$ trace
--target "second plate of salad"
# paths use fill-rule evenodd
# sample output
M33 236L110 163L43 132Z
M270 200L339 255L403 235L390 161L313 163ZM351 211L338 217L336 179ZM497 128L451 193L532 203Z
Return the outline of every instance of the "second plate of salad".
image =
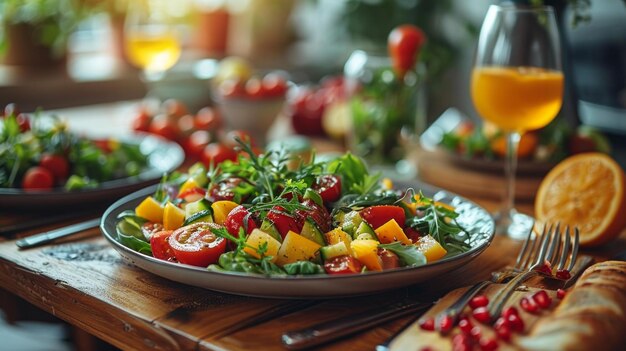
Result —
M241 144L243 151L237 162L227 161L210 170L199 164L192 166L187 174L174 176L158 185L144 189L119 200L106 211L101 224L104 236L125 259L148 271L174 281L233 294L277 298L324 298L368 294L426 281L467 263L481 253L493 239L494 225L488 212L474 203L439 189L420 183L395 183L379 174L370 174L360 159L348 153L325 163L299 159L297 163L287 151L256 155L248 145Z

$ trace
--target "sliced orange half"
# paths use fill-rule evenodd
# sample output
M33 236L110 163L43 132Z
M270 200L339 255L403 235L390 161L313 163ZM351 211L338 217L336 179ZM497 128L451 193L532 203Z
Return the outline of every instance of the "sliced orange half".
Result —
M535 217L542 222L559 222L563 225L577 226L580 230L580 243L584 246L595 246L600 245L618 236L621 231L626 225L626 216L625 177L624 172L618 164L608 155L600 153L584 153L567 158L554 167L541 182L535 202Z

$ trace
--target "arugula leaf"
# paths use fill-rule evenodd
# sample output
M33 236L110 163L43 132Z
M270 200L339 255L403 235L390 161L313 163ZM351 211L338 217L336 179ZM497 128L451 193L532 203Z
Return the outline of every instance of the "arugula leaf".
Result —
M404 245L399 242L394 242L387 244L379 244L378 247L386 249L396 254L399 258L402 263L406 266L416 267L421 266L427 263L426 258L423 253L419 251L415 245Z
M327 164L325 171L332 174L337 174L341 176L342 180L342 188L346 190L344 192L360 194L361 195L367 194L379 189L379 182L381 174L370 175L364 162L358 157L349 153L347 153L342 156L334 160Z

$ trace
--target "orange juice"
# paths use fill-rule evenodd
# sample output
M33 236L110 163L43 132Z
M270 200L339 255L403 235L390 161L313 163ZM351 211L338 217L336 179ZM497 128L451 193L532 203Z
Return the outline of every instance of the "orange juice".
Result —
M513 131L522 132L543 127L555 118L562 105L563 93L563 76L561 72L532 67L487 67L475 67L472 73L471 93L474 104L478 112L484 119L493 123L505 131Z
M165 32L157 35L138 33L129 33L126 39L126 48L127 54L131 62L139 67L158 72L167 70L175 64L181 54L181 50L179 42L175 34L169 32Z

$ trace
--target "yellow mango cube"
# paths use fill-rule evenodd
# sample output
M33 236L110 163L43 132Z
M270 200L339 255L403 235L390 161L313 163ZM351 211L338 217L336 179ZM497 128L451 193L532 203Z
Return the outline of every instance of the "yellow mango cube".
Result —
M375 240L366 239L364 240L355 240L350 243L350 246L354 257L364 265L371 271L382 271L382 262L380 258L377 253L379 242Z
M191 189L196 188L202 188L193 178L189 178L180 186L179 190L179 194L181 194Z
M375 232L380 242L385 244L394 242L399 241L407 245L411 245L412 241L407 237L403 230L394 218L387 222L381 226L376 229Z
M340 228L336 228L324 234L325 235L326 242L330 245L336 244L343 241L351 256L352 252L350 245L352 241L351 236Z
M266 256L274 256L269 260L272 262L276 262L278 256L277 256L281 243L270 235L264 232L257 228L255 228L249 235L246 241L246 246L243 251L256 258L260 260L261 256L257 250L260 246L266 243L267 245L267 251L263 254Z
M306 238L290 230L285 237L278 251L276 263L281 266L290 263L309 260L315 257L317 252L321 246L313 241Z
M238 206L238 204L232 201L224 200L220 200L222 201L217 201L212 204L211 207L213 211L213 218L214 222L220 225L224 225L226 219L228 215L234 208Z
M436 261L444 257L448 253L432 236L426 235L419 240L416 244L418 250L422 252L425 256L428 263Z
M153 197L149 196L142 201L135 209L135 214L140 217L144 218L150 221L150 222L161 223L163 222L164 210L160 203L156 201Z
M182 226L185 219L185 211L172 203L168 201L164 208L163 215L163 224L165 230L174 230L179 228Z

